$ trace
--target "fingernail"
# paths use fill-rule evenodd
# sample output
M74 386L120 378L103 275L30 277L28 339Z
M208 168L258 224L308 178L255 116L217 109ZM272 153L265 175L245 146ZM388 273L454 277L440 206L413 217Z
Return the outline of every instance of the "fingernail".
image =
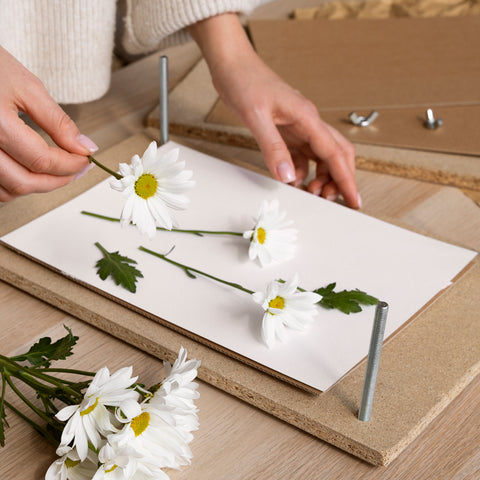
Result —
M96 152L99 148L91 139L86 136L80 133L77 137L77 141L83 146L85 147L92 153Z
M311 193L316 196L320 196L321 192L322 192L322 188L317 188L319 189L316 189Z
M278 176L280 177L281 181L285 183L289 183L294 181L296 177L294 170L288 162L283 162L278 165L277 170Z
M94 167L94 165L93 163L89 163L84 169L75 175L74 180L77 180L84 176L84 175Z
M330 195L325 198L329 201L332 201L333 202L337 200L338 196L339 195Z
M362 208L363 203L361 197L359 193L357 195L357 199L359 207L360 208Z

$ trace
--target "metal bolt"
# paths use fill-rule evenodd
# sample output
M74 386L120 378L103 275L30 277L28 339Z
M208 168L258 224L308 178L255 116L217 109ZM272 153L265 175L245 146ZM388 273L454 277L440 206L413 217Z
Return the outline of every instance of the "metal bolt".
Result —
M364 116L357 115L356 112L352 112L349 114L350 122L357 126L364 127L369 126L378 116L378 112L374 110L366 117Z
M441 118L435 119L435 117L433 111L430 107L426 112L426 119L424 123L425 127L429 129L436 129L443 124L443 122Z
M382 347L385 328L388 310L388 303L379 300L376 307L375 316L372 331L366 369L361 401L358 417L360 421L366 422L370 420L377 377Z

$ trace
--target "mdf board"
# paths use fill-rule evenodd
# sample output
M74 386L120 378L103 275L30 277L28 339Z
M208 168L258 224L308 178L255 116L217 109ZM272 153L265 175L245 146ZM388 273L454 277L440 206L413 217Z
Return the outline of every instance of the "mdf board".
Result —
M319 396L309 394L277 380L219 352L208 348L137 314L22 257L2 248L2 278L102 328L155 354L170 355L178 349L178 343L185 343L194 356L202 359L203 367L200 377L313 434L376 464L385 464L392 460L421 430L477 373L479 358L478 326L471 312L478 308L475 292L478 285L479 270L477 263L385 346L381 380L377 394L374 417L369 424L361 424L355 417L363 378L363 363L356 367L331 388ZM28 219L63 202L80 189L77 183L71 191L67 189L48 196L49 203L23 202L1 207L5 220L3 233L19 224L18 214L24 206ZM115 168L118 160L144 149L148 138L135 137L100 156L100 160ZM406 361L411 366L405 369Z

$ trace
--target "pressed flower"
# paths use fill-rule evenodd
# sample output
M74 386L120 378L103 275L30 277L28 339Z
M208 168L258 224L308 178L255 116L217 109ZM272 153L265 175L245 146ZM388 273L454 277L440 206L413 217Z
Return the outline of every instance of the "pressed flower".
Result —
M262 267L270 263L284 261L291 259L295 253L295 244L297 236L297 231L288 227L294 222L285 220L286 212L279 212L278 200L274 200L271 202L264 201L255 220L255 225L253 229L244 232L243 236L250 240L249 251L249 256L251 260L258 259Z
M265 311L262 322L262 338L268 347L272 348L276 340L285 341L287 337L287 327L296 330L303 330L310 324L317 311L316 304L320 301L321 296L312 292L302 291L298 289L298 276L296 275L288 282L272 281L267 287L266 292L257 292L252 295L254 301L262 306Z
M71 441L77 449L80 460L84 460L87 456L89 440L96 449L100 447L101 439L100 435L105 436L115 431L114 416L106 407L119 407L126 410L134 409L133 405L137 404L138 393L129 388L135 383L137 377L131 377L132 371L131 367L122 368L110 376L109 370L105 367L100 369L92 380L85 394L84 399L79 405L70 405L59 411L56 416L61 421L68 421L63 430L58 453L62 454Z
M189 198L183 193L195 185L191 178L193 172L184 170L185 162L178 159L179 155L179 149L174 149L166 153L157 148L156 142L151 142L141 158L137 155L133 156L131 164L121 163L119 169L122 178L111 181L111 188L122 192L125 198L125 203L120 219L122 226L131 223L137 226L141 233L145 233L152 238L155 234L157 226L171 230L174 222L170 209L185 209L189 202Z
M253 291L237 283L227 281L200 270L170 259L165 254L161 254L140 246L140 250L157 257L183 270L189 277L194 278L199 274L218 282L224 284L251 295L256 303L262 305L265 311L262 322L262 338L269 347L273 347L276 337L283 341L286 337L286 327L298 330L302 330L312 321L312 317L316 312L315 304L319 302L322 297L316 293L306 291L298 286L298 278L296 274L290 282L273 280L267 287L266 293Z
M45 476L45 480L91 480L97 469L98 460L97 455L90 451L88 453L86 458L82 463L75 449L70 448L67 452L54 462L51 465L48 469Z

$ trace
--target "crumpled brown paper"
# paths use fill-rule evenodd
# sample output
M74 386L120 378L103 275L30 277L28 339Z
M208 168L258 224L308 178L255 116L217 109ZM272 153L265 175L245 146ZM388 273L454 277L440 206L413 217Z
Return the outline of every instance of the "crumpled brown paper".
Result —
M449 16L472 15L480 14L480 0L374 0L352 1L346 2L339 0L333 0L321 6L309 8L302 8L294 10L294 19L345 19L349 18L364 19L377 19L395 17L426 17Z

